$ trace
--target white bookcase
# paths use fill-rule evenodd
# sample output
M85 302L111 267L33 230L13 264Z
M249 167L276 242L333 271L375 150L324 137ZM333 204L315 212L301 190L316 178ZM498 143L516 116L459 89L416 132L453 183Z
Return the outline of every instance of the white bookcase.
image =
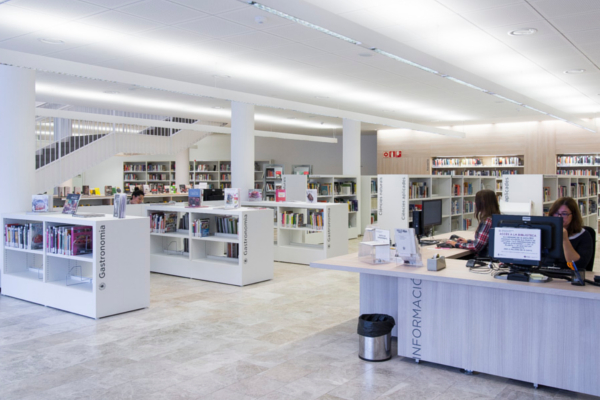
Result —
M599 176L600 160L600 154L557 154L557 169L556 171L558 175L581 176Z
M369 225L373 225L377 224L378 215L377 194L377 176L361 176L360 204L361 226L361 234L364 233L365 228Z
M178 221L187 213L189 220L189 228L170 233L150 233L150 271L160 273L241 286L273 279L272 215L272 211L246 208L226 209L221 207L189 208L180 205L168 206L150 205L146 210L148 216L156 212L177 213ZM216 234L216 217L231 216L237 218L237 235ZM204 218L210 220L210 235L205 237L195 237L192 232L192 221ZM230 243L239 245L238 258L225 257L226 249ZM186 239L188 251L184 252Z
M270 226L276 230L272 232L274 240L274 256L276 261L304 264L309 264L315 261L347 254L348 252L347 227L348 213L346 204L294 202L243 202L244 207L254 207L269 208L271 219ZM308 215L311 211L322 212L324 224L321 230L315 227L282 227L282 214L287 211L302 214L306 223Z
M150 294L149 281L149 252L148 217L130 217L119 219L108 216L101 218L74 218L69 215L11 213L2 216L3 227L9 224L43 223L44 247L41 251L13 248L5 245L6 239L2 241L3 263L1 271L2 294L96 319L148 307ZM50 253L46 248L46 228L61 225L92 226L93 253L73 256Z
M579 204L584 224L598 230L598 177L594 176L545 175L530 174L532 175L507 176L503 177L503 199L507 202L533 202L533 215L546 215L553 202L561 197L573 197Z
M453 156L433 157L431 160L431 169L432 175L471 176L478 176L489 177L494 176L499 178L504 175L513 174L524 174L524 155L504 155L502 156L463 156L459 157Z
M377 175L378 202L378 227L389 230L409 227L411 220L411 209L425 200L442 199L442 224L434 227L435 233L446 233L454 231L475 230L477 226L477 221L474 214L474 202L476 192L482 189L495 190L497 178L485 176L455 176L409 175ZM410 196L410 188L412 184L419 184L428 187L427 196ZM461 189L455 192L455 186Z
M284 174L284 165L280 164L264 163L262 164L263 178L263 201L275 201L276 190L282 188L282 178Z

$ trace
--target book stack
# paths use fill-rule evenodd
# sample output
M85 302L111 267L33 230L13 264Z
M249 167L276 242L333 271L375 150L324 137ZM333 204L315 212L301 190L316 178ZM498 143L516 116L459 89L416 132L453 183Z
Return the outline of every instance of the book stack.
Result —
M192 222L192 236L197 237L205 237L209 236L210 226L210 219L208 218L201 218L203 219L198 219Z
M464 158L462 159L461 160L461 166L483 166L483 162L482 159L478 158Z
M221 174L221 180L231 180L231 174Z
M205 164L198 164L196 167L196 171L212 171L216 170L216 165L212 167L211 169L209 165Z
M298 228L304 226L304 217L303 213L295 213L292 211L286 211L281 214L281 226L285 228Z
M332 192L332 185L329 183L322 183L321 185L320 183L318 195L321 196L330 196Z
M321 211L309 211L307 225L310 229L317 231L319 231L323 230L323 212Z
M557 166L577 166L579 165L584 166L591 166L600 165L600 157L596 156L588 155L581 155L577 156L557 156Z
M567 187L565 186L559 186L558 189L558 196L559 198L563 197L567 197L568 195Z
M473 187L472 183L466 182L464 182L464 195L473 195Z
M472 225L472 220L467 218L466 218L464 219L463 220L463 230L468 230Z
M542 201L546 202L550 201L550 187L544 187L544 200Z
M124 164L124 171L132 171L145 172L146 170L146 165L130 164Z
M46 251L50 253L64 255L79 255L92 253L93 249L93 243L92 236L93 228L90 226L74 226L65 225L61 226L51 226L46 228Z
M461 185L459 184L454 184L453 187L453 196L461 196Z
M138 178L137 174L129 173L125 174L124 175L124 179L127 180L138 180Z
M585 183L582 183L578 185L578 197L585 197L587 196L586 185Z
M199 181L207 181L212 180L210 175L208 174L198 174L197 172L196 176L196 180Z
M454 215L460 214L460 209L459 200L453 200L451 206L451 214Z
M171 213L157 212L150 215L151 229L151 233L165 233L176 232L177 228L177 213Z
M412 182L410 186L409 187L409 199L413 199L426 198L428 197L428 190L427 183L425 182Z
M460 166L462 161L458 158L439 158L433 160L433 165L436 166L442 167L449 166Z
M238 217L234 216L220 216L215 218L216 224L216 236L219 236L223 234L230 235L238 235Z
M153 173L149 173L148 176L148 180L153 180L158 181L156 180L164 181L168 180L169 177L168 174L161 174Z
M220 167L220 171L231 171L231 164L221 164Z
M506 165L511 166L519 166L521 165L521 161L519 157L493 157L492 160L492 165L497 166L502 166Z
M474 202L465 200L464 203L463 209L465 214L474 212Z
M5 225L5 246L7 247L34 250L40 250L43 246L43 223L30 223L28 224L9 224Z
M557 175L562 175L581 176L594 176L594 172L590 170L581 170L578 169L574 170L559 170L557 171Z
M167 166L158 164L148 164L148 171L167 171Z

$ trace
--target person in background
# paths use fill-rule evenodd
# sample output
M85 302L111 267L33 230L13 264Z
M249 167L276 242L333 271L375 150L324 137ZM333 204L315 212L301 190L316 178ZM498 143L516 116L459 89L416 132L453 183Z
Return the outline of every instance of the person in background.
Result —
M144 201L144 193L136 187L131 196L131 198L128 204L142 204Z
M486 189L477 192L475 198L475 216L478 220L479 224L476 230L474 240L467 240L463 238L459 238L455 240L449 240L446 242L456 248L460 248L473 251L479 257L488 257L488 250L489 234L492 224L492 215L501 213L495 191Z
M590 261L592 256L594 243L592 237L583 227L583 220L577 203L572 197L562 197L555 201L549 211L547 215L562 218L563 224L563 247L565 259L557 264L562 268L567 269L566 262L574 262L578 269L584 270Z

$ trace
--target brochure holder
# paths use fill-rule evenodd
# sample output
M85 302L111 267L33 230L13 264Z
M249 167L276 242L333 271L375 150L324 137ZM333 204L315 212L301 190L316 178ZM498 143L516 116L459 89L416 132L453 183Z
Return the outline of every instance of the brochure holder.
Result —
M396 245L395 250L395 259L397 265L414 266L423 266L421 254L421 249L416 237L413 227L408 229L395 229L395 241Z

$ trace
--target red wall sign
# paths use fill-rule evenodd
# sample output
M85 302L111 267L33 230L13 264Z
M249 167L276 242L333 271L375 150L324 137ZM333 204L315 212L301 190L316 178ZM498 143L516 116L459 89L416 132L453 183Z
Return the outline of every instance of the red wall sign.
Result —
M400 151L387 151L383 153L384 158L399 158L402 156L402 152Z

